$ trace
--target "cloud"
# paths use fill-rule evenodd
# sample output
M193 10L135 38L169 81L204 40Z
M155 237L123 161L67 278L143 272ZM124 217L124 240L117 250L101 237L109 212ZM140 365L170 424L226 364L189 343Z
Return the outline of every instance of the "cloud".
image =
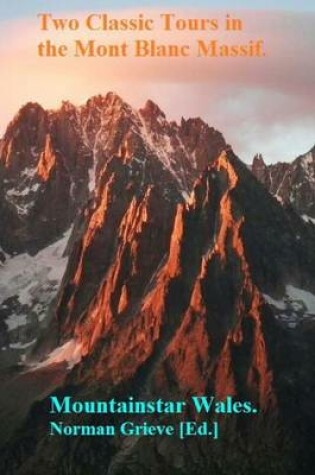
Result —
M2 59L2 69L0 77L0 95L1 105L0 130L4 130L5 126L22 104L30 100L39 102L46 107L57 107L62 99L68 99L77 104L84 102L89 96L114 90L136 107L140 107L148 97L158 102L171 119L178 119L182 116L200 116L222 131L237 153L245 160L250 160L255 152L262 152L268 161L289 160L313 146L315 121L311 98L315 81L314 61L315 41L313 31L315 15L311 13L267 12L244 11L232 13L243 19L244 31L229 33L219 32L191 33L184 32L160 33L143 33L143 38L153 38L161 43L194 43L197 38L233 43L246 43L251 39L265 39L266 57L262 59L254 58L143 58L38 58L36 45L46 38L71 45L78 37L86 40L95 38L98 43L111 44L123 39L132 43L135 34L118 34L106 32L87 33L79 32L40 32L38 20L28 19L0 24L0 52ZM198 11L198 17L224 19L226 11ZM196 15L196 11L187 10L178 11L176 16L184 18ZM158 14L155 10L146 10L146 16L156 18ZM123 11L122 16L136 15L135 11ZM84 18L85 13L68 15Z

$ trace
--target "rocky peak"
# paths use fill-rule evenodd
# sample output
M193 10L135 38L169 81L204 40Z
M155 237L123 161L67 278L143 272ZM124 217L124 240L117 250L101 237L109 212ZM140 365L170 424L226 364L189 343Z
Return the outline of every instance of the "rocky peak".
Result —
M254 168L259 168L261 169L266 168L267 165L266 164L263 158L262 154L259 153L254 156L252 166Z
M314 170L315 162L315 147L314 145L306 154L302 155L296 159L296 161L301 163L304 167L309 168L310 173L312 173L312 170Z
M36 125L38 118L42 116L45 112L41 105L35 102L29 102L22 106L17 114L11 123L10 122L9 128L10 130L10 126L19 125L25 125L29 124L32 125Z
M315 217L315 146L309 152L296 158L292 163L285 163L279 162L275 164L267 165L255 156L252 165L252 171L259 181L282 203L286 206L291 206L302 216L307 220L311 219Z
M47 114L41 106L36 103L28 103L20 109L18 113L8 126L0 145L0 162L6 169L14 174L18 173L27 167L32 165L34 161L34 156L40 147L42 147L45 141L45 132L47 125Z
M25 134L22 138L28 142L26 143L31 143L36 136L35 132L37 132L39 126L45 119L47 114L45 110L37 103L29 102L21 108L13 119L8 126L3 138L4 140L18 136L20 134ZM25 135L28 131L29 136Z
M89 99L88 100L83 108L87 107L89 109L95 109L104 114L108 113L112 113L112 111L116 111L121 110L127 111L130 113L132 112L132 108L117 94L114 92L109 92L105 95L100 95L94 96Z
M200 173L208 164L210 162L217 157L220 152L225 149L226 145L227 145L222 134L213 128L208 126L201 118L195 118L186 120L182 118L179 133L181 140L190 154L191 154L194 160L194 166Z
M76 107L73 103L69 102L71 101L63 100L61 104L60 111L60 112L64 112L69 113L74 112L76 111Z
M1 176L1 183L7 204L5 214L9 210L16 228L9 243L5 237L2 246L10 252L28 250L43 246L53 239L60 237L71 223L74 217L74 211L86 198L87 193L88 169L91 164L87 151L83 145L77 125L74 107L69 103L64 103L58 112L46 111L37 104L29 103L21 109L17 115L9 125L2 141L0 155L2 165Z
M148 100L145 105L144 107L139 110L140 115L148 122L155 122L159 120L165 120L166 117L164 113L159 107L158 105L151 100Z
M126 108L130 109L130 106L116 93L112 91L110 91L106 94L105 98L105 102L108 106L112 106Z
M264 185L268 187L271 185L270 178L267 165L266 164L261 154L260 155L259 153L254 156L253 161L251 167L251 169L254 174Z

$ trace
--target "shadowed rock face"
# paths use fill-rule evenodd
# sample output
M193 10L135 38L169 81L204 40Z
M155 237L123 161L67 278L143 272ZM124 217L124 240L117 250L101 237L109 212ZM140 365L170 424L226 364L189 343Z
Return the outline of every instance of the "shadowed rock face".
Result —
M315 146L309 152L296 158L292 163L278 163L271 165L266 165L261 155L256 155L253 160L252 167L252 171L259 181L261 181L277 199L285 205L291 206L301 215L307 220L309 218L315 218Z
M207 169L197 183L188 204L178 204L172 231L167 228L165 242L170 243L166 254L157 212L152 216L153 209L141 203L147 223L160 228L160 245L155 246L155 253L160 246L159 258L149 266L150 248L146 247L144 221L139 211L128 211L122 227L125 237L118 248L112 261L114 268L108 267L96 296L81 315L79 323L75 317L75 334L83 342L84 352L89 355L83 363L80 372L79 380L85 385L92 378L114 386L131 379L142 372L157 393L177 388L178 394L202 393L212 390L222 397L231 394L237 394L235 369L232 360L233 347L242 347L244 322L249 321L252 328L252 351L249 357L247 370L239 384L256 395L263 407L273 403L272 374L269 370L262 327L264 301L253 281L245 253L245 243L242 236L245 217L237 205L235 211L233 194L238 186L238 175L232 163L235 158L223 153ZM130 260L129 267L123 279L119 279L119 273L125 266L120 257L127 254ZM133 255L125 250L129 243L143 248L143 253ZM145 285L136 285L139 294L132 294L132 281L137 278L144 280ZM130 215L138 215L140 221L126 227ZM137 239L131 232L136 226L138 230ZM67 331L61 326L61 336ZM142 269L148 270L148 275L143 274ZM83 294L79 286L76 292ZM122 300L123 312L119 311ZM74 278L74 286L79 282ZM70 322L66 321L66 330ZM62 301L60 307L65 308Z
M79 399L108 399L114 396L125 400L130 394L141 399L167 398L183 400L194 394L210 394L223 399L228 396L252 401L262 412L257 419L234 417L222 422L222 440L216 444L203 440L152 439L141 437L130 442L120 439L69 439L65 450L64 439L47 436L47 400L35 404L27 420L3 450L1 471L22 475L38 473L45 467L46 474L106 474L110 475L175 473L180 474L275 474L288 475L301 466L301 474L311 473L311 446L307 434L315 428L308 388L314 387L312 359L314 355L314 315L310 303L315 294L315 229L294 211L281 205L224 143L222 136L198 119L183 121L180 126L168 122L159 107L150 101L137 113L116 95L92 98L84 107L77 109L66 103L51 123L55 134L43 133L41 151L34 166L43 186L50 182L57 168L61 180L69 176L74 189L86 186L86 191L70 207L76 217L67 250L69 258L53 311L53 318L37 349L39 355L55 339L55 345L81 354L74 368L56 379L60 394L70 394ZM87 165L80 185L75 181L78 174L75 148L69 145L72 123L79 124L84 147L91 152L92 169ZM295 327L289 326L282 317L289 298ZM65 418L65 423L78 423L74 416ZM103 423L88 415L86 423ZM105 422L119 423L121 418L114 416ZM55 113L43 113L49 123ZM266 171L260 161L260 180ZM58 362L58 351L49 363ZM53 146L58 136L62 146Z
M104 224L114 201L116 208L124 203L123 193L118 200L109 199L108 188L104 188L106 200L89 218L86 232L79 246L80 258L75 251L57 310L60 341L75 336L82 346L85 358L74 373L82 384L88 385L91 380L115 386L136 377L138 373L147 378L158 393L162 389L167 392L167 375L171 374L169 385L180 394L200 393L211 390L223 396L232 393L237 394L240 387L248 394L255 395L262 407L272 405L276 398L272 383L273 379L264 332L265 316L268 306L264 298L265 293L282 295L287 282L294 277L294 285L314 291L314 278L312 270L315 254L311 244L315 232L297 216L293 227L291 217L257 182L231 151L226 151L210 164L195 184L192 195L187 203L178 203L175 211L168 201L161 206L162 199L152 185L140 199L133 199L130 206L124 206L124 214L116 225L107 228ZM245 374L239 374L231 354L244 352L243 345L247 347L248 355ZM104 231L116 227L116 236L105 236ZM94 271L94 278L86 276L90 265ZM93 264L93 255L105 257ZM87 281L89 298L84 299ZM270 266L276 255L278 261ZM112 186L112 177L107 183ZM301 239L295 238L298 231ZM163 223L173 223L163 227Z

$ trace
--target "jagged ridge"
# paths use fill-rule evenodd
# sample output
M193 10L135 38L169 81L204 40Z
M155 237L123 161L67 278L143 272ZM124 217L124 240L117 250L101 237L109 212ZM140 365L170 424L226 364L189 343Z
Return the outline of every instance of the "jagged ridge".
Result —
M315 217L315 146L309 152L296 158L292 163L278 163L270 165L266 165L261 155L257 155L254 157L251 169L255 175L269 190L281 202L285 205L293 206L298 213L303 216L305 220L311 222Z

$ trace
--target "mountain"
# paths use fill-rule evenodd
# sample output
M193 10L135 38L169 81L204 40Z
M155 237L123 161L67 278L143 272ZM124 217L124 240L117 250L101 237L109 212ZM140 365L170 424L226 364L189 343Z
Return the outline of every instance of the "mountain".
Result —
M66 214L52 206L59 227L39 239L38 250L31 246L25 235L41 228L26 224L40 217L29 212L24 214L25 234L17 233L15 254L11 255L4 233L1 242L4 260L0 273L1 285L8 280L7 269L27 268L29 284L22 283L20 273L10 273L15 304L26 305L11 321L28 319L38 294L40 281L50 283L50 304L41 308L44 324L24 357L23 371L12 370L7 362L1 401L4 406L1 463L1 472L11 474L83 474L228 474L311 474L313 467L312 435L315 427L314 387L315 291L315 228L291 207L284 207L239 159L220 134L198 119L182 120L180 125L168 122L159 107L150 101L138 112L111 92L105 97L95 97L80 109L65 104L60 111L46 113L47 128L53 132L47 152L47 138L37 158L35 177L45 189L56 190L59 185L67 189ZM167 437L61 438L47 434L49 415L47 396L53 391L60 396L71 395L77 400L126 400L130 395L140 400L188 400L193 395L212 395L221 400L229 396L251 402L259 409L259 416L238 415L219 417L222 433L218 442L201 437L182 440ZM56 417L65 424L103 424L101 415L72 415ZM68 145L70 123L85 148L85 159L66 151L76 149ZM59 166L67 172L77 199L73 200L66 181L55 181L57 174L49 172ZM169 423L174 418L138 415L136 422ZM120 424L124 417L117 414L106 416L106 423ZM29 264L33 258L47 273L42 275ZM15 174L5 169L6 178L13 187ZM51 282L55 262L59 262L58 278ZM13 214L21 204L11 200L8 205ZM4 310L16 312L6 297ZM65 109L68 119L57 128ZM33 288L32 274L36 276L37 289ZM40 181L43 173L48 182Z
M117 183L105 186L115 187L116 193L123 191L122 178L130 189L124 205L119 213L123 213L131 198L138 194L159 175L164 188L160 191L162 202L168 200L167 193L173 194L173 209L176 201L190 192L194 180L210 158L216 156L226 145L221 134L208 126L200 119L182 120L180 125L168 123L162 111L151 100L139 111L134 110L113 92L104 96L92 97L83 107L76 107L65 101L59 111L45 111L39 104L30 103L24 106L9 125L0 144L0 220L3 224L0 229L0 244L2 260L7 259L0 284L1 294L0 323L2 330L0 334L1 348L0 365L7 365L24 357L33 347L39 335L39 330L46 327L47 316L53 306L67 260L66 244L75 223L75 230L70 241L76 240L77 230L82 224L82 210L90 199L93 204L89 209L100 204L92 198L100 180L103 184L110 174L115 174L117 169ZM115 208L113 218L113 233L119 218ZM22 267L24 275L18 276ZM24 296L18 295L22 288Z
M292 163L278 163L267 166L260 154L255 156L251 167L252 171L261 183L263 183L276 198L285 205L290 205L306 220L312 221L315 217L315 145L309 152L296 158Z
M1 201L1 219L6 219L6 215L11 214L6 227L1 231L0 240L2 248L7 252L24 251L35 252L42 248L48 241L60 236L73 221L79 207L88 200L89 191L94 191L94 182L98 180L102 169L110 157L116 156L127 162L131 155L135 155L140 159L146 154L156 160L176 178L181 192L186 193L190 190L194 179L204 167L209 157L214 157L225 145L222 135L199 119L182 120L181 124L168 123L163 113L152 101L148 101L144 108L139 111L134 110L113 93L109 93L104 97L98 96L91 99L83 106L77 108L65 101L59 111L46 111L37 104L30 103L23 107L9 125L0 145L1 180L3 197Z

